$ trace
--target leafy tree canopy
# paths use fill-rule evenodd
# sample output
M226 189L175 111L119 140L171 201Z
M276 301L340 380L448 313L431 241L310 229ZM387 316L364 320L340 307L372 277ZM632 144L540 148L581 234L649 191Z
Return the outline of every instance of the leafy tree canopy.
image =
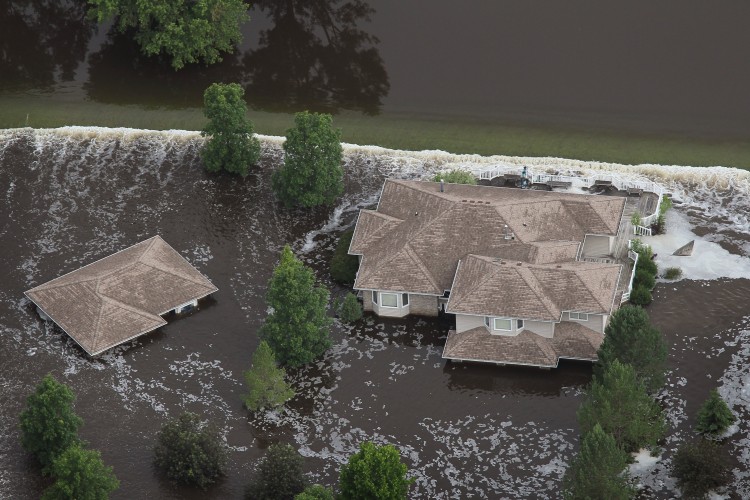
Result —
M728 480L728 465L721 455L721 449L715 444L706 440L701 440L695 443L683 443L673 457L672 468L672 474L677 480L677 485L681 489L683 498L696 499L705 498L709 491L725 484Z
M24 449L32 453L47 472L54 459L69 447L80 442L77 433L83 422L73 411L72 404L74 397L72 392L67 386L56 381L49 373L43 379L34 392L27 399L27 406L20 416L20 426L22 434L21 442Z
M245 495L247 500L291 500L304 491L305 483L302 469L303 463L303 458L290 444L274 444L269 447L258 468L258 472L248 486Z
M633 498L635 493L633 488L629 483L627 474L625 470L628 462L628 456L617 444L612 436L604 432L599 424L595 424L592 430L583 437L580 451L567 469L564 479L564 499L569 500L601 499L622 500Z
M249 19L247 12L248 7L243 0L196 0L192 1L180 0L158 1L122 0L88 0L92 15L101 23L115 17L117 26L122 32L133 28L135 32L134 38L140 46L143 53L148 56L163 54L169 58L174 69L179 70L187 64L202 62L209 64L221 61L221 53L232 51L235 44L241 41L240 25Z
M345 500L363 499L396 500L406 499L409 487L414 480L407 477L407 466L400 461L400 455L398 449L391 445L377 446L370 442L365 442L360 445L360 451L351 456L347 464L342 467L339 480L340 492L340 497Z
M653 298L651 291L644 285L635 285L630 295L629 301L633 304L639 306L646 306L652 302Z
M651 325L648 315L643 308L631 306L623 306L612 315L606 328L604 339L598 351L598 357L599 361L595 368L595 374L600 376L607 366L615 360L631 365L634 369L639 379L643 381L648 391L653 393L664 385L667 356L667 347L663 335Z
M165 424L159 433L154 451L154 461L156 466L164 471L169 478L188 485L196 485L203 488L215 482L217 478L223 474L223 470L227 460L227 450L219 435L218 430L210 424L204 425L198 416L192 413L184 413L177 418Z
M353 284L356 278L356 274L359 267L359 259L354 255L349 255L348 252L353 235L353 231L347 231L341 235L337 243L330 267L331 276L335 281L345 284Z
M462 184L477 185L477 178L470 172L458 169L454 169L446 172L440 172L433 177L434 182L440 182L441 179L446 183Z
M264 408L274 408L283 404L294 396L294 392L284 379L286 374L284 369L277 367L273 351L266 341L262 341L253 355L251 369L244 373L245 379L249 393L243 397L245 406L254 411Z
M295 500L334 500L334 494L332 490L323 486L319 484L315 484L309 486L301 493L295 496Z
M350 292L345 297L339 308L339 313L342 321L349 323L354 322L362 318L363 312L361 305L360 305L356 295Z
M717 435L722 433L736 421L735 417L726 403L721 397L717 390L713 389L710 394L710 397L704 403L699 411L698 418L697 431L703 434Z
M305 112L295 114L295 126L287 131L286 138L283 148L285 152L284 165L274 173L272 183L274 192L287 207L297 206L308 207L332 204L343 191L342 147L340 141L341 131L333 128L331 115Z
M247 175L249 166L257 163L260 157L260 145L258 139L253 136L253 124L246 118L247 108L244 98L244 91L241 86L235 83L229 84L214 83L208 87L204 93L204 113L209 122L200 134L208 138L201 151L201 156L208 172L217 172L223 170L243 176Z
M114 475L111 467L105 466L98 451L92 450L86 450L77 445L73 445L68 448L57 457L51 467L52 474L55 478L55 482L42 494L42 500L74 499L79 500L108 500L109 493L119 488L119 482Z
M664 435L666 426L661 409L655 401L650 398L632 366L615 359L604 368L601 378L595 377L588 390L585 399L578 411L578 420L583 433L590 432L598 422L604 431L612 435L620 447L629 452L636 451L643 447L655 445Z
M307 364L324 353L331 345L329 334L332 323L332 319L326 315L329 293L324 288L315 286L315 278L313 272L294 256L289 246L285 246L280 261L274 272L269 284L266 298L273 311L267 318L260 331L261 339L266 340L276 354L281 364L295 367Z

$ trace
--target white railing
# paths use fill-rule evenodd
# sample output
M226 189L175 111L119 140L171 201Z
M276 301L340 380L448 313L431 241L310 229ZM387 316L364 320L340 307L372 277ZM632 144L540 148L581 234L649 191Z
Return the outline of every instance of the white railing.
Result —
M646 227L641 225L634 225L633 227L634 233L635 235L642 236L652 236L652 231L650 227Z
M627 302L629 300L633 285L636 270L639 257L638 253L632 250L628 250L628 256L633 262L633 267L629 281L628 288L622 295L621 299L621 303ZM632 248L632 242L630 239L628 242L628 249Z
M578 260L586 262L603 263L607 264L614 263L614 261L612 258L602 257L582 257Z

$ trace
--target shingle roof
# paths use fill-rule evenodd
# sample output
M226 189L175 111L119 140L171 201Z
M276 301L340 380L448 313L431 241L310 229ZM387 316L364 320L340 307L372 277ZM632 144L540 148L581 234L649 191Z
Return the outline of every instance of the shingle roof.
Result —
M471 254L542 264L573 261L585 234L616 234L625 202L623 198L481 186L445 184L445 192L440 192L438 183L387 179L384 185L377 211L361 210L350 249L350 253L363 255L354 288L404 291L438 295L451 288L459 260ZM506 239L504 229L506 225L516 238Z
M161 315L181 305L215 292L217 288L159 236L155 236L149 239L25 292L28 297L84 349L89 354L93 356L122 343L166 324Z

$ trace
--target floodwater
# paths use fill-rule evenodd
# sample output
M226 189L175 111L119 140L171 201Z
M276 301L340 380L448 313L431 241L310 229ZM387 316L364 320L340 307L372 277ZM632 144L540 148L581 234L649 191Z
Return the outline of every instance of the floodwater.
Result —
M646 133L686 135L711 139L746 138L750 133L750 60L747 56L750 34L746 28L750 4L741 0L717 2L681 0L610 2L579 0L556 2L501 0L471 0L458 5L453 1L337 0L253 2L252 20L243 26L244 41L219 64L207 68L199 64L175 73L165 62L141 57L130 34L120 34L109 25L98 26L86 17L85 3L77 0L5 0L0 7L0 95L29 99L57 97L68 102L84 101L178 108L201 106L203 90L214 81L242 81L253 109L288 112L308 109L336 112L347 110L369 114L406 115L425 118L441 114L464 120L541 125L584 126L587 130L609 128Z
M263 137L263 162L246 180L204 174L197 156L202 139L197 133L70 128L55 130L0 130L0 270L0 498L37 498L46 484L20 445L17 421L26 397L45 373L52 373L76 392L75 410L86 421L80 433L114 470L122 485L112 498L241 498L243 488L269 443L290 442L304 455L309 480L334 486L339 468L364 440L397 445L416 482L411 491L416 498L558 498L562 475L578 444L575 413L592 370L586 363L563 362L557 370L545 370L446 363L440 357L449 323L431 319L384 320L370 315L354 326L335 325L333 348L316 364L289 374L299 395L282 411L254 415L242 408L243 373L258 342L257 331L266 316L265 287L281 248L286 243L328 284L327 267L337 236L352 224L358 208L375 204L384 177L421 178L436 169L504 161L563 171L605 170L662 183L679 201L669 220L675 247L697 237L696 255L686 259L687 276L702 268L700 279L658 284L650 314L670 343L670 371L667 387L660 397L671 426L660 461L633 468L650 499L676 496L668 471L671 454L680 442L690 437L696 410L711 388L718 387L740 419L738 428L723 446L732 459L732 496L750 497L750 406L746 393L750 372L750 326L749 322L750 270L747 205L750 173L731 169L686 169L651 166L636 168L569 161L452 155L436 152L412 153L353 146L345 147L346 193L334 208L311 211L281 210L270 194L270 173L281 157L279 138ZM220 290L194 313L91 361L59 330L40 320L22 293L27 289L158 233L211 280ZM231 450L227 476L205 493L173 486L152 468L151 451L159 426L182 411L194 411L218 424Z

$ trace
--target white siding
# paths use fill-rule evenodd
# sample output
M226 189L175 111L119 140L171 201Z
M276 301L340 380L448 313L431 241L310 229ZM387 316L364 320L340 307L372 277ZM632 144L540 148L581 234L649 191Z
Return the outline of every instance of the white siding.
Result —
M596 314L588 314L588 321L575 320L571 320L568 312L564 312L562 318L563 321L570 321L581 324L585 326L590 329L599 333L603 333L606 319L608 315Z
M554 333L554 328L556 323L552 322L538 321L527 320L525 323L524 329L527 329L543 337L552 338Z
M485 327L484 321L484 317L480 316L464 315L460 314L456 314L456 332L458 333L466 331L478 327Z

